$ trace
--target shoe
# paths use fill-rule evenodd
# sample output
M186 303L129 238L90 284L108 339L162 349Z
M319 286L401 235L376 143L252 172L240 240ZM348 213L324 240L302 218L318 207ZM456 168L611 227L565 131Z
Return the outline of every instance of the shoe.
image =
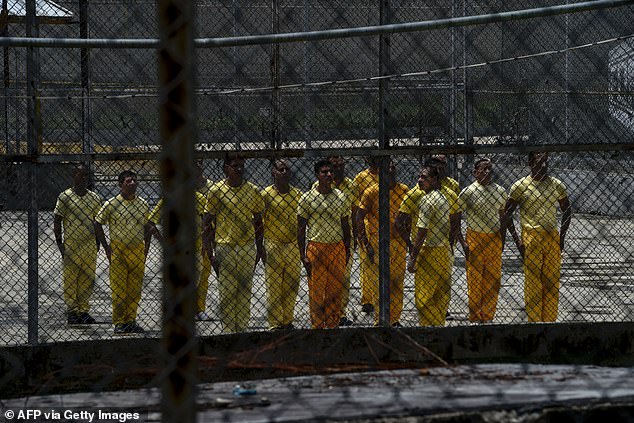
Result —
M126 333L127 324L116 324L114 329L114 333L117 334L122 334Z
M79 324L89 325L97 323L95 319L89 314L86 312L81 312L83 313L79 313L78 317L79 321Z
M144 329L134 321L127 323L126 332L124 333L144 333Z
M206 312L202 311L195 314L195 320L200 321L206 321L210 320L210 317Z
M77 313L73 312L69 312L67 315L67 323L70 325L76 325L81 324L80 317L81 316Z
M401 328L403 327L401 323L399 321L395 321L397 322L392 323L392 327L397 328Z
M347 327L352 325L353 323L354 322L346 317L348 316L342 316L341 318L338 326L343 327Z
M367 313L365 314L370 314L374 312L374 307L373 305L369 303L366 303L362 305L362 312Z
M448 312L446 314L446 319L447 321L451 321L455 320L455 317Z

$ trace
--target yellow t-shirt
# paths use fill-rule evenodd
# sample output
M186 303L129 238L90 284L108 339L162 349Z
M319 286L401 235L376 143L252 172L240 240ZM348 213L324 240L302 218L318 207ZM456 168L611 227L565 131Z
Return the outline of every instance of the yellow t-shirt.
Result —
M445 196L448 201L450 210L448 214L453 215L459 213L458 194L452 189L445 187L441 185L440 192Z
M126 200L120 194L106 201L98 213L95 219L98 223L109 226L111 242L116 242L131 245L137 245L144 242L144 227L148 221L149 209L147 202L143 199L137 196L131 200Z
M446 197L439 190L435 190L421 197L419 208L418 221L416 227L420 229L427 229L427 235L423 245L431 247L449 246L450 222L449 215L449 203Z
M209 195L209 193L214 184L211 180L205 178L205 182L203 186L197 189L197 192L201 193L206 199Z
M302 192L295 187L291 187L288 193L284 194L280 194L273 184L263 190L261 193L265 205L265 209L263 214L264 230L264 237L269 240L284 243L289 243L296 242L297 238L297 208Z
M559 180L550 176L545 177L542 181L535 181L530 175L515 182L511 187L509 197L519 203L520 207L520 221L522 228L537 229L541 229L550 231L557 229L557 213L556 209L559 201L564 199L568 196L565 185Z
M415 224L418 217L420 200L425 195L425 191L420 188L418 184L417 184L407 192L399 208L399 212L409 215L412 221L411 230L411 237L413 241L417 231L416 224Z
M101 207L101 199L98 194L88 190L86 194L82 196L77 195L71 187L61 193L58 197L54 211L54 214L62 218L62 222L64 231L64 245L80 245L87 242L95 243L94 220Z
M500 211L503 210L507 199L506 191L500 185L493 183L483 185L476 181L461 191L458 199L459 211L466 213L467 227L474 232L490 233L500 232Z
M441 189L449 190L453 191L456 195L456 196L460 194L459 184L456 180L450 177L446 176L446 177L442 178L440 182L441 186Z
M200 250L202 246L202 216L205 211L206 199L204 195L199 192L195 192L195 198L196 202L195 206L197 234L196 243L196 249ZM164 203L164 200L161 198L153 209L150 213L148 220L153 223L158 225L161 220L161 214Z
M255 241L255 232L253 224L253 214L264 212L264 202L257 186L245 180L239 187L230 187L225 180L215 183L210 191L207 202L206 211L216 217L216 233L215 240L217 244L246 245Z
M334 189L328 194L321 194L315 187L302 195L299 201L297 209L297 215L307 220L308 224L307 234L306 236L307 240L323 243L336 243L343 240L343 235L341 225L341 217L349 217L350 211L347 201L344 194L340 190Z
M379 228L379 188L378 184L374 184L367 189L363 194L359 203L359 208L365 210L367 213L364 219L367 237L372 237L377 236ZM395 228L394 223L400 207L405 197L408 192L408 188L405 184L397 183L394 188L390 190L390 235L391 239L402 240Z
M353 183L356 188L358 197L362 196L366 189L370 187L370 186L379 182L379 174L372 174L369 169L365 169L357 174L354 179Z

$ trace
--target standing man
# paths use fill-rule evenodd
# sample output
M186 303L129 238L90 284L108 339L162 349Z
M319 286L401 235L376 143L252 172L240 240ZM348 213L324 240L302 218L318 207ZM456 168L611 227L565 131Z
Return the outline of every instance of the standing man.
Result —
M202 260L199 278L197 286L196 307L196 319L200 321L205 321L211 319L206 311L206 301L210 277L212 268L210 260L210 255L206 248L209 242L203 242L202 247ZM203 210L205 205L213 184L213 182L204 176L202 159L195 163L197 173L196 186L197 193L200 193L204 199ZM211 228L206 229L202 227L202 235L211 234ZM198 205L198 195L197 197L197 207Z
M206 204L206 197L199 192L195 192L196 225L198 229L198 235L195 242L195 251L197 267L197 274L201 273L204 258L206 255L209 261L207 253L203 253L202 244L202 219ZM195 319L199 321L210 319L205 312L205 301L207 293L207 281L202 285L202 278L198 281L196 293L196 310ZM151 234L154 235L161 244L163 243L162 234L156 226L161 223L164 200L161 198L151 212L148 218Z
M477 180L463 190L458 198L459 210L466 215L467 221L465 258L469 305L469 321L474 322L491 322L495 314L501 282L502 262L502 252L504 245L506 228L501 223L504 216L504 209L507 198L506 191L500 186L492 182L492 173L493 165L490 159L485 158L476 160L473 174Z
M431 156L431 160L435 161L437 167L439 172L440 178L440 182L442 190L449 190L455 192L456 196L460 193L459 184L456 180L452 178L447 175L447 165L448 163L446 155L442 154L436 154Z
M265 207L263 216L264 228L264 244L266 252L265 277L267 291L268 319L270 329L293 329L294 310L300 284L301 266L300 254L297 244L297 209L302 192L289 184L292 173L286 160L279 159L274 162L271 170L274 184L266 188L261 192Z
M109 262L109 274L112 293L114 334L141 333L145 330L135 322L141 297L142 287L146 260L150 245L151 232L148 223L149 208L145 200L136 195L138 185L136 173L129 169L120 173L118 177L120 193L106 202L99 211L95 219L95 227L97 238L103 247ZM110 245L106 239L102 225L108 225L110 230Z
M451 261L449 203L446 197L440 191L440 180L437 168L430 165L424 165L419 178L419 185L426 194L421 198L417 223L418 230L407 265L408 272L415 274L415 300L421 326L444 326L450 298L451 274Z
M210 261L218 275L220 313L224 332L241 332L246 330L250 317L250 307L255 267L260 260L266 263L266 255L263 244L264 227L262 221L262 213L264 209L264 202L257 186L243 179L245 162L242 157L227 155L224 160L223 168L226 178L214 184L210 191L206 208L205 226L212 231L205 247L210 254Z
M390 289L390 325L400 327L400 318L403 306L403 286L405 273L407 249L405 241L401 238L394 225L400 206L408 190L407 186L396 181L397 171L395 163L391 160L389 168L390 210ZM356 216L360 243L367 252L371 266L367 267L365 271L370 272L365 279L373 282L372 289L372 296L375 300L373 307L378 310L379 302L378 286L379 280L378 258L377 254L379 246L379 184L374 184L364 192L359 203L359 208ZM375 316L375 324L378 325L378 312Z
M350 212L349 226L352 228L352 241L353 251L356 250L357 240L357 236L356 225L353 225L358 207L359 193L356 186L352 180L345 176L345 161L343 157L339 156L330 156L328 159L332 167L333 177L332 187L341 191L344 195L347 201ZM344 278L344 287L342 309L343 313L338 326L350 326L354 323L347 317L346 312L348 306L350 293L350 285L352 262L352 257L347 263Z
M313 328L334 328L338 326L342 313L342 303L344 287L344 277L346 265L350 258L350 245L349 206L342 192L331 187L333 177L331 163L326 160L320 160L315 165L314 169L319 185L302 195L298 204L297 213L298 226L297 239L301 260L307 272L309 289L309 309Z
M368 269L373 266L363 245L359 248L360 272L361 300L362 307L362 311L367 314L374 313L374 305L378 299L374 297L372 287L373 281L365 279L371 273ZM367 188L374 184L378 184L379 180L379 167L377 159L367 156L366 161L368 168L357 174L353 182L356 188L359 197L364 193ZM358 239L354 239L355 243L358 243Z
M54 212L54 234L62 259L62 282L64 298L67 308L67 324L92 324L96 323L95 319L88 314L90 307L89 301L92 295L95 281L97 254L99 245L95 235L94 220L101 206L101 199L98 194L87 189L89 175L87 166L83 164L76 164L73 169L73 186L61 193L58 197Z
M525 306L529 322L553 322L557 320L560 280L561 252L564 248L564 240L570 224L572 212L566 188L562 182L548 174L548 152L530 152L528 162L531 174L514 183L511 188L505 211L505 221L509 228L513 225L512 216L518 205L520 209L521 240L513 229L511 233L522 258L525 278L524 288ZM557 229L557 204L562 212L560 233Z

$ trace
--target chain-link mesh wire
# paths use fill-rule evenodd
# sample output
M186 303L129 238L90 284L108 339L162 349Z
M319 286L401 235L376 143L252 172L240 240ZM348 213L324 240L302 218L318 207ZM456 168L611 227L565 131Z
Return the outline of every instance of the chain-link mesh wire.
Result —
M237 368L269 366L286 374L313 369L357 370L355 361L347 367L337 360L337 352L360 341L352 332L338 331L328 352L305 353L299 342L294 348L295 367L259 358L305 329L345 327L479 327L484 323L507 325L530 322L595 323L632 321L633 154L617 149L631 141L631 7L432 31L390 35L389 51L380 52L378 36L197 50L198 195L196 200L200 237L197 241L196 336L206 337L235 332L245 336L232 347L237 357L202 360L202 373L217 381ZM0 192L2 299L2 345L15 346L50 343L160 337L163 294L161 188L155 51L140 49L36 49L35 108L28 112L27 49L4 48L4 77ZM206 2L197 6L197 32L201 38L304 31L376 25L380 22L379 6L363 2ZM61 1L65 16L39 22L38 36L56 38L154 38L158 21L154 2L98 1ZM393 23L447 18L538 7L534 2L390 2L386 20ZM385 121L390 148L421 146L418 150L396 150L391 158L396 180L389 193L376 185L378 168L367 169L379 152L380 120ZM446 363L403 330L391 339L400 362L407 362L413 350L433 364ZM42 124L38 135L37 198L29 188L33 157L26 156L30 121L35 116ZM379 295L379 249L390 246L389 300ZM549 150L547 178L530 168L526 149L543 145ZM389 242L379 245L379 198L389 197ZM385 368L381 338L364 338L372 368ZM120 176L124 170L133 170L138 202L121 199ZM81 188L74 189L78 161L84 162L91 202ZM250 339L245 332L257 332L270 342L260 351L244 350ZM19 17L9 21L6 36L23 36L25 24ZM381 95L377 79L381 61L388 63L387 91ZM569 201L571 216L561 255L559 237ZM614 390L622 380L596 388L597 375L590 375L589 391ZM93 220L101 223L105 234L97 252ZM445 154L446 166L431 160L432 145ZM246 151L248 155L219 158L221 150ZM379 311L388 303L390 312L382 323ZM487 176L490 163L492 184L475 182ZM108 385L106 375L88 389ZM503 229L512 221L518 238ZM292 392L302 380L282 384ZM29 229L37 231L37 245L29 239ZM37 226L29 219L36 203ZM74 239L75 222L83 236ZM480 147L489 154L472 155Z

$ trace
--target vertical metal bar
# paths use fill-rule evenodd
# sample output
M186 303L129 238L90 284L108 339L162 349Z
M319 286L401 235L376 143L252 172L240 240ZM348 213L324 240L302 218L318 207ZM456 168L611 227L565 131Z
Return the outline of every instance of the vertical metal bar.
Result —
M310 112L310 104L307 93L309 89L305 87L305 92L303 96L304 116L304 133L305 145L307 149L312 148L312 138L309 134L310 128L309 126L311 113ZM304 76L304 82L305 84L309 83L309 77L310 73L308 68L309 64L309 51L310 43L305 41L303 44ZM309 29L309 10L310 4L309 0L304 0L303 5L303 9L304 13L303 18L303 31L307 32Z
M449 117L450 115L450 139L453 145L456 143L457 134L456 127L456 115L455 117L456 109L457 88L456 79L456 71L455 69L457 60L456 59L456 28L452 26L450 34L451 46L450 45L451 57L451 81L450 104ZM456 0L452 0L451 7L451 17L455 19L456 11Z
M565 62L565 77L564 75L565 81L565 132L564 143L568 145L569 139L569 102L570 98L569 94L570 90L569 81L569 52L568 50L570 42L569 38L569 19L570 17L567 13L564 17L565 21L565 58L564 56ZM566 0L566 4L570 3Z
M390 157L386 154L381 156L379 174L379 246L378 250L379 278L379 326L390 326L389 316L390 298L389 282L390 278L390 225L389 198L390 194L388 177ZM379 147L385 154L389 148L390 142L389 100L388 102L389 88L388 79L380 79L379 84ZM379 40L379 72L381 76L391 74L390 57L390 35L380 35ZM380 0L380 25L390 23L390 0Z
M239 104L234 104L233 111L234 123L235 121L233 139L236 149L241 150L241 142L238 134L239 130L238 126L239 120L239 116L238 112L239 108ZM238 26L238 15L240 11L240 7L239 0L232 0L232 29L233 31L232 36L236 37L238 34L237 24ZM233 85L235 87L242 82L236 78L238 66L238 47L232 47L232 58L234 70ZM239 94L236 94L236 102L239 102L240 98Z
M27 151L32 160L27 164L29 179L28 237L28 344L37 345L39 336L38 328L38 233L37 170L37 159L39 147L40 125L39 102L37 84L39 62L36 49L29 46L27 53ZM38 33L35 0L26 0L26 37L37 37Z
M93 151L92 140L91 103L91 78L90 55L90 49L86 48L82 48L80 52L81 58L80 68L82 93L82 153L90 153ZM80 38L85 39L89 39L89 4L88 0L80 0L79 6L80 32Z
M194 423L196 419L196 343L194 320L194 309L196 278L196 266L195 241L197 230L194 201L195 182L194 159L194 145L196 136L194 102L194 59L193 38L195 33L193 20L195 3L188 0L159 0L158 5L160 47L158 54L159 82L159 122L162 145L161 169L164 205L163 214L164 245L163 250L163 351L165 362L165 371L162 383L162 422Z
M275 149L281 147L280 140L280 92L278 88L281 82L280 71L280 43L272 43L271 74L273 89L271 93L272 110L271 121L271 148ZM279 15L279 0L272 0L272 33L276 34L280 32Z
M473 143L471 132L471 115L472 99L469 92L468 81L467 60L467 50L468 44L467 26L462 27L462 38L463 60L463 112L464 116L463 120L464 130L464 140L465 144L469 145ZM467 4L466 0L463 0L462 12L463 16L467 16Z
M5 142L5 154L12 154L10 141L9 140L9 124L8 101L8 94L10 82L9 67L9 48L4 46L3 51L3 93L5 128L4 126ZM8 0L2 0L2 10L0 16L0 37L8 37Z

